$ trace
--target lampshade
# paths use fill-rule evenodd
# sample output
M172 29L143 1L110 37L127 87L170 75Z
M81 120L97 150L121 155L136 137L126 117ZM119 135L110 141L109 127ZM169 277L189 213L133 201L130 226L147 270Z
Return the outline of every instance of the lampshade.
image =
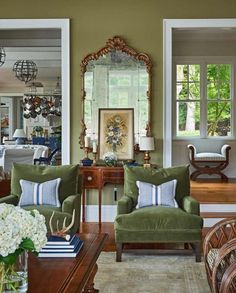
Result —
M26 135L24 130L22 129L16 129L13 135L14 138L26 138Z
M150 137L142 136L140 138L139 147L141 151L151 151L155 150L154 141L154 137Z

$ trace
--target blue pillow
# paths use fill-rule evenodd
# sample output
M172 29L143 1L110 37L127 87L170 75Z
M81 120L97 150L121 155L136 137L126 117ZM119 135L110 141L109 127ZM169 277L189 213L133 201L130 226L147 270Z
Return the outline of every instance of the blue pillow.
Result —
M139 208L151 206L160 206L173 207L178 208L178 205L175 199L175 193L177 181L175 178L174 180L168 181L160 185L156 185L149 183L139 181L135 181L139 191L138 198L138 202L136 208Z
M19 206L36 205L49 205L57 207L61 206L59 199L59 191L58 193L60 182L61 182L61 178L57 178L52 180L41 183L38 183L25 180L21 179L20 182L21 189L22 191L20 199L18 204Z

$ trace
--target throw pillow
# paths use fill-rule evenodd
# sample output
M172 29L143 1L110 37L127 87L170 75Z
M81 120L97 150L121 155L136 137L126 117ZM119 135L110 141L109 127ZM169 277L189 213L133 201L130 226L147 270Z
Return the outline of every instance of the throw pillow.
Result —
M177 181L176 179L169 181L159 185L156 185L149 183L139 181L135 181L138 187L139 192L138 197L138 202L136 208L138 208L150 206L160 206L158 205L169 207L173 207L178 208L178 205L175 199L175 193Z
M59 199L58 193L60 182L61 182L61 178L57 178L52 180L41 183L38 183L25 180L21 179L20 184L22 191L21 195L18 206L37 205L49 205L59 207L61 206Z

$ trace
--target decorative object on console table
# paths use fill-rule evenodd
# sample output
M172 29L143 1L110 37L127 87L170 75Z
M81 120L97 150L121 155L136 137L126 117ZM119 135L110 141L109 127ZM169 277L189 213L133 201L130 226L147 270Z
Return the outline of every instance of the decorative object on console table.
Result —
M106 165L112 167L112 166L116 166L117 160L117 155L116 157L115 153L112 152L108 152L104 154L103 159Z
M143 166L145 167L149 167L151 166L150 161L151 158L149 154L149 151L151 151L155 150L154 142L154 138L152 137L145 136L141 136L140 139L139 147L140 151L144 151L144 162Z
M16 138L16 144L21 145L21 144L25 144L26 139L26 135L24 130L22 129L16 129L13 135L13 138Z
M93 157L93 161L92 165L95 166L96 166L97 161L96 163L97 155L97 145L96 141L93 141L92 147Z
M133 149L134 141L134 108L114 109L107 108L105 109L99 109L99 158L101 158L108 152L112 152L116 154L118 160L133 159L134 153Z
M84 223L85 219L86 194L86 190L93 189L97 189L98 191L98 212L99 216L98 223L99 221L99 226L101 226L101 219L102 195L102 191L103 187L106 183L117 184L123 184L124 182L124 171L123 167L117 167L97 166L80 166L79 171L82 176L83 185L82 202L82 220Z
M93 162L94 161L90 159L88 155L93 150L90 146L90 137L86 136L85 139L84 148L85 156L82 160L83 167L84 166L91 166Z

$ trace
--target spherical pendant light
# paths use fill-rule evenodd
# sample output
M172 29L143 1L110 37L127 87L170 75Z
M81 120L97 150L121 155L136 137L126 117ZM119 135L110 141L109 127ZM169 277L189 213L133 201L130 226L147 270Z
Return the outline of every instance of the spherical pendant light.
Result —
M15 76L21 81L23 81L26 83L30 81L35 79L37 75L38 71L36 64L33 61L29 60L20 60L16 61L13 67L13 71L15 72Z

